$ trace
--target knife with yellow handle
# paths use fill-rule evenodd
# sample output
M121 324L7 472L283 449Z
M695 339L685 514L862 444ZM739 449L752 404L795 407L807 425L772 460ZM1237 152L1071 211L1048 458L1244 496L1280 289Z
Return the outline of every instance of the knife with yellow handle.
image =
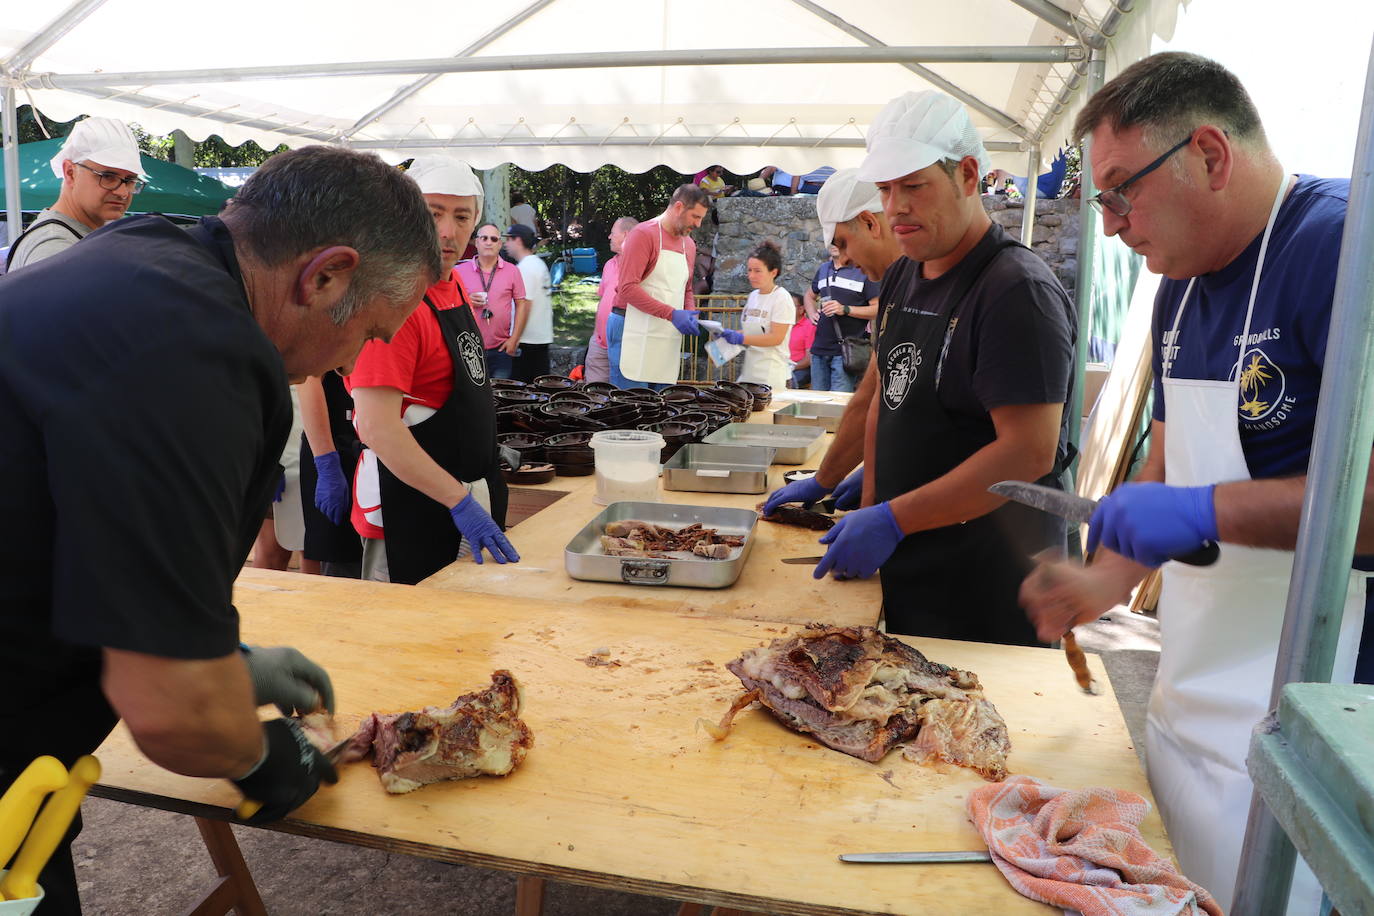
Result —
M70 771L65 785L55 792L44 807L18 854L13 865L0 884L0 895L9 900L25 899L37 895L37 877L60 844L90 787L99 780L101 773L100 763L94 756L86 755L76 761Z
M28 834L42 800L51 792L61 789L68 781L67 770L56 758L42 755L29 764L0 799L0 864L8 862Z
M235 816L240 820L247 821L257 814L264 805L259 801L245 797L234 809ZM322 753L331 765L336 765L344 750L350 745L353 735L349 735L332 746Z

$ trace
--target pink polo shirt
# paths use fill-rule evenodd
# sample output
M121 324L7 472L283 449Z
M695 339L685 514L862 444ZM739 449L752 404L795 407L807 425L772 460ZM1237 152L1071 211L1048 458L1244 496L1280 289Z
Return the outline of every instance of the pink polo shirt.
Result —
M484 307L473 302L472 309L486 349L492 349L502 344L511 336L514 323L514 300L527 298L522 276L517 266L498 257L494 270L480 268L477 258L461 262L456 267L456 273L470 299L472 293L486 291L488 298L485 308L490 314L490 318L484 317Z
M607 318L616 301L620 261L618 254L604 265L600 284L598 288L599 302L595 322L593 342L604 349L608 346L605 334Z

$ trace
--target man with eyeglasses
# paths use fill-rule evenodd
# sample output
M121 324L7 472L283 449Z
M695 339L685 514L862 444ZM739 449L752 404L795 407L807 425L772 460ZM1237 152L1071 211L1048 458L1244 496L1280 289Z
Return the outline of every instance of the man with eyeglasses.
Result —
M106 118L89 118L77 123L51 164L53 171L62 181L61 191L53 206L40 212L32 225L12 244L5 269L11 271L59 253L107 223L124 216L134 196L145 184L137 143L128 127L120 121Z
M1074 126L1075 136L1091 136L1090 162L1105 230L1144 256L1148 269L1163 275L1154 309L1154 407L1150 456L1138 477L1103 500L1090 525L1089 548L1097 551L1088 569L1059 564L1028 577L1021 596L1043 639L1051 639L1117 604L1153 568L1164 567L1159 606L1161 657L1147 715L1146 750L1151 784L1183 870L1229 910L1251 794L1245 759L1252 728L1266 713L1284 614L1312 438L1350 182L1287 173L1270 148L1257 110L1239 80L1216 62L1190 54L1164 53L1136 62L1090 99ZM1365 614L1365 572L1351 570L1333 680L1350 682ZM1223 542L1217 564L1200 567L1171 562L1210 542ZM1374 526L1363 524L1356 551L1374 552ZM1355 567L1372 568L1369 556L1356 556Z
M479 228L474 238L478 257L459 263L456 269L459 281L467 293L482 336L488 368L492 378L508 379L513 377L514 359L521 353L520 344L530 313L530 300L527 296L521 270L515 264L501 258L502 236L496 225L488 224Z

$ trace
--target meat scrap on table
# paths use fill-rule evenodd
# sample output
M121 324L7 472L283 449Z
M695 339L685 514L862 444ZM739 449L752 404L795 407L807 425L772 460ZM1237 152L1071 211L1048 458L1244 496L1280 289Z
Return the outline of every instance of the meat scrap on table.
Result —
M795 506L783 505L776 507L771 514L763 514L764 503L759 503L756 508L763 520L813 530L828 530L836 524L836 520L833 516L827 515L808 509Z
M402 794L434 782L480 775L506 775L522 762L533 744L533 733L519 717L524 692L509 671L499 669L491 674L492 684L484 690L463 695L447 707L427 707L419 711L394 714L374 713L365 719L340 758L340 762L356 761L371 755L384 789L393 794Z
M669 558L672 552L683 552L707 559L728 559L734 549L744 546L744 535L722 535L716 529L703 527L699 522L676 529L641 520L630 519L608 523L601 538L601 545L606 555L613 556L651 558Z
M757 700L788 728L811 735L829 747L873 763L881 760L894 746L907 742L902 755L921 763L939 760L973 769L989 781L1005 779L1010 742L1004 720L984 695L976 674L928 660L921 652L870 627L836 627L813 624L795 637L774 639L768 646L748 650L725 666L740 679L747 691L734 702L718 726L709 729L718 741L726 735L735 714Z

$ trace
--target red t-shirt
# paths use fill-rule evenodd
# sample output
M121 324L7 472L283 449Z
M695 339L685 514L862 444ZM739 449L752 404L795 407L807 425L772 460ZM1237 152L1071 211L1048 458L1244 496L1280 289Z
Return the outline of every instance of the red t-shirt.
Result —
M676 308L695 309L692 278L695 261L695 243L690 236L678 236L660 230L659 219L641 223L627 234L621 250L616 306L637 308L655 317L669 319ZM642 288L642 280L651 274L657 264L661 244L662 249L682 253L686 259L687 271L682 304L658 301Z
M358 388L390 387L402 391L402 417L409 407L416 404L438 410L452 393L454 366L436 316L427 304L420 303L389 342L374 340L365 344L351 374L343 379L350 395ZM355 496L351 513L351 522L362 537L379 538L384 536L383 528L370 522L367 516L379 506L363 504L374 502L374 498L363 498L365 488L360 485L365 457L360 459L355 479ZM453 277L429 287L424 295L441 311L468 305Z

